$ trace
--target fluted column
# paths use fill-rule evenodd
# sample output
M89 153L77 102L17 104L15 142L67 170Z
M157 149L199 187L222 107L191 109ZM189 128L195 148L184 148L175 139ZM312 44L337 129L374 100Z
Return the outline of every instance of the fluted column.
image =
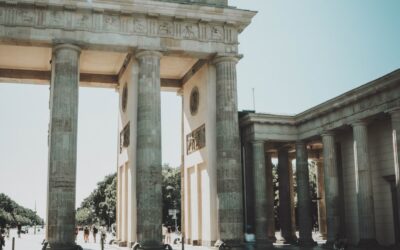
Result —
M394 156L395 181L397 192L397 204L399 221L398 223L400 226L400 168L399 164L400 160L400 108L396 108L389 112L391 116L392 132L392 141Z
M217 136L216 140L217 148L217 194L218 198L219 238L228 245L235 247L241 245L243 241L243 201L242 172L240 152L239 126L238 122L237 101L237 92L236 65L238 61L237 57L227 56L217 56L214 61L216 69L216 132Z
M320 237L325 240L327 236L326 212L325 197L324 173L323 161L319 160L318 160L316 166L317 164L317 194L318 198L320 198L318 201L318 221Z
M160 63L161 53L154 51L143 51L136 54L139 65L138 100L137 107L137 186L136 192L137 196L137 239L142 248L149 249L158 249L162 244L162 187L161 140L161 120L160 87Z
M335 241L336 237L339 233L340 220L339 199L339 187L338 176L337 155L334 136L333 132L327 132L322 135L323 149L324 171L325 193L326 212L327 228L327 245L331 245Z
M290 166L289 161L288 148L280 148L278 151L278 168L279 190L279 219L281 231L281 235L285 243L295 243L297 239L293 230L292 222L292 207L293 205L291 201L291 183L290 179L291 177L289 168Z
M79 68L80 48L71 44L61 44L53 48L50 102L49 155L48 182L47 211L47 239L49 243L48 249L57 250L69 250L76 249L74 233L75 229L75 209L76 187L76 169L77 147L78 98L79 88Z
M359 245L365 245L367 246L376 243L375 236L375 223L374 212L373 195L371 174L369 158L368 141L368 134L367 125L364 121L359 121L353 124L352 123L353 129L354 161L355 165L355 178L358 208L359 228L359 236L360 238Z
M252 143L253 151L254 182L253 180L255 196L255 229L256 243L258 247L263 247L272 245L268 237L268 229L267 206L267 194L266 171L265 156L264 141L256 141Z
M311 206L311 202L309 186L310 186L309 181L308 155L306 142L300 141L296 141L296 168L297 184L298 206L298 212L299 234L299 238L298 242L300 246L312 246L316 244L312 238L312 225Z
M265 158L266 164L265 162L266 180L266 202L267 224L267 231L268 237L271 242L275 242L276 241L275 230L275 219L274 204L273 173L273 165L271 159L271 155L267 153L266 155L265 153Z

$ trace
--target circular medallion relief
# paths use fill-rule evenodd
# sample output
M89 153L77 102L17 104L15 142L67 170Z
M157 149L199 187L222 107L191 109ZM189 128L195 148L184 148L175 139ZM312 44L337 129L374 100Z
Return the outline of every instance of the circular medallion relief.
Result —
M197 114L199 103L199 92L197 87L194 87L191 92L190 97L190 111L193 116Z
M122 104L121 102L122 111L125 112L127 107L128 94L128 90L127 85L126 83L125 85L122 92Z

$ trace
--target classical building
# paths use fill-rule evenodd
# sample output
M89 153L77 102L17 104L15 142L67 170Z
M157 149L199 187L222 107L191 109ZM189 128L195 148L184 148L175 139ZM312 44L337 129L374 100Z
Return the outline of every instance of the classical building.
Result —
M182 96L183 114L183 167L186 181L185 206L185 235L188 242L212 246L218 239L233 247L243 243L243 198L239 127L237 112L236 64L241 57L238 50L238 35L250 24L255 12L229 7L226 0L118 0L69 0L65 1L43 0L0 0L0 81L5 82L50 84L49 161L47 220L46 237L49 243L49 249L60 250L76 249L74 236L75 216L78 98L80 86L114 88L120 93L118 168L117 240L122 245L131 245L135 243L146 249L162 249L161 225L162 221L161 170L161 110L160 91L175 91Z
M400 240L400 184L399 174L400 92L400 69L294 116L290 116L241 112L240 124L242 145L242 156L245 176L246 224L254 227L257 239L274 239L275 235L271 158L278 158L279 199L280 205L277 212L279 219L282 236L285 241L292 242L298 240L299 244L309 245L314 243L311 237L312 221L310 208L311 202L309 187L308 161L315 161L317 169L319 229L322 236L326 238L329 245L337 236L348 239L349 243L355 245L369 245L373 244L388 245L399 244ZM294 220L293 183L293 169L296 170L298 205L297 204L298 222ZM299 236L296 240L296 224L298 225ZM294 158L296 163L294 169L291 164Z
M245 227L252 226L255 231L257 246L263 247L270 246L274 238L274 214L271 172L271 158L278 158L280 228L285 241L313 246L308 177L308 161L314 159L318 166L319 215L322 235L327 234L328 244L339 234L355 244L391 244L399 241L399 157L398 150L400 122L400 72L395 72L293 117L250 113L242 113L239 120L237 107L236 64L241 57L238 48L238 36L250 23L256 13L228 6L227 0L69 0L65 1L45 0L0 0L0 82L46 84L50 85L49 160L47 219L46 236L50 250L76 250L74 235L75 217L78 100L79 86L113 88L120 95L119 112L117 239L120 245L132 245L136 243L143 249L162 249L161 142L160 91L176 91L182 98L182 226L185 243L208 246L225 244L233 248L243 247ZM299 238L295 235L294 190L292 160L296 157Z

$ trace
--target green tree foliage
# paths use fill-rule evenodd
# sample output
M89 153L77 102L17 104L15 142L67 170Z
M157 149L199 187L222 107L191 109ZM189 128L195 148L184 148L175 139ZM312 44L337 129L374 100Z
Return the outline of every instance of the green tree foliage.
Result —
M116 217L116 198L117 177L116 173L106 176L103 181L99 182L96 189L82 202L80 207L77 210L76 216L77 224L80 225L97 224L106 225L115 223Z
M168 211L171 209L176 209L181 210L181 176L179 168L173 168L167 165L164 165L162 171L163 180L162 180L163 214L163 224L170 226L175 226L175 221L169 213ZM177 225L180 226L181 220L180 212L177 216Z
M16 226L17 224L26 225L34 225L34 224L38 225L42 224L42 220L33 210L22 207L6 195L0 192L0 227L4 227L5 225Z

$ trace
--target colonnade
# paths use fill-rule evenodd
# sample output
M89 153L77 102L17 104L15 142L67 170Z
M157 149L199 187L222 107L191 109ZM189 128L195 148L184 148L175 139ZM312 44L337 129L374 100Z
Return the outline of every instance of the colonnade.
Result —
M62 250L76 249L74 234L75 230L75 213L77 134L79 79L79 62L81 49L77 46L72 44L58 44L53 49L51 78L49 148L49 162L47 232L47 239L49 243L49 249ZM160 61L162 54L158 51L144 50L135 54L139 69L137 112L137 147L136 152L137 178L136 182L137 208L137 241L143 249L162 249L162 201L161 134L160 71ZM217 192L219 203L219 232L220 240L231 246L240 245L243 241L243 197L241 165L236 85L236 64L238 60L236 56L215 56L213 63L216 69L216 96L217 166Z
M297 238L295 232L295 222L292 215L294 205L291 188L293 179L287 144L277 149L279 189L279 206L278 211L282 240L287 243L293 243L303 246L311 246L316 244L312 237L311 197L310 193L307 140L295 141L296 169L298 204L298 221L299 237ZM341 201L338 162L340 156L337 151L337 131L332 130L323 132L320 137L323 146L322 155L323 160L316 161L317 173L318 218L320 235L327 240L326 245L330 247L337 238L346 238L342 229L344 225L340 207ZM359 246L369 246L378 245L376 235L371 164L369 158L368 131L368 120L363 119L350 124L353 136L353 150L355 173L355 180L357 198ZM271 163L271 156L266 151L265 146L266 142L258 140L251 143L255 199L254 197L255 230L256 242L264 243L274 239L270 228L274 228L273 212L274 208L273 198L271 194L273 190ZM399 166L400 144L400 108L388 111L391 117L394 159L394 165L396 182L398 207L400 207L400 170Z

